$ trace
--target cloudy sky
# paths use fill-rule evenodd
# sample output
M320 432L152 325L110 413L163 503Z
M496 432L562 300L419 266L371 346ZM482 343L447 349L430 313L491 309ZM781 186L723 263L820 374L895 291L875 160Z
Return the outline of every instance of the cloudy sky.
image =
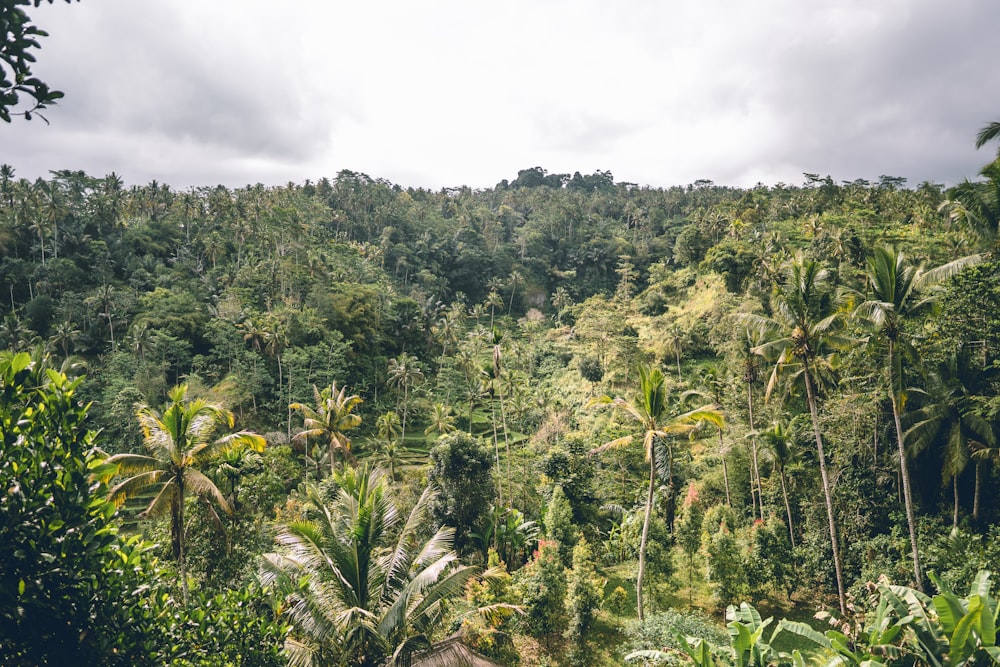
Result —
M605 0L465 1L215 0L84 0L78 4L46 4L29 12L48 33L34 72L67 96L47 113L48 121L0 123L0 161L14 165L18 176L33 178L57 169L82 169L98 177L115 170L131 185L157 180L181 189L199 185L302 182L349 169L411 187L490 186L526 167L541 166L551 172L611 170L617 180L664 187L706 178L728 185L802 183L802 172L817 172L840 181L891 175L950 184L975 174L994 152L974 150L975 131L1000 117L1000 73L996 53L1000 3L993 0Z

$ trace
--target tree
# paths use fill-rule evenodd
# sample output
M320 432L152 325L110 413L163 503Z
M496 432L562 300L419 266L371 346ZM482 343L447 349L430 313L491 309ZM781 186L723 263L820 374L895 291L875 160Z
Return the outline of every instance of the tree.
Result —
M167 406L162 414L145 405L140 406L136 414L143 431L144 444L150 455L127 453L113 455L104 461L109 467L106 477L119 476L126 477L109 491L108 500L118 506L153 486L157 493L142 514L148 518L170 513L171 549L173 558L178 562L183 593L186 603L187 587L184 552L185 540L185 502L189 492L216 504L228 514L231 509L221 490L199 469L206 467L215 455L232 448L247 447L259 452L266 446L264 438L247 430L216 437L219 430L233 428L235 419L232 413L203 399L187 399L188 385L178 385L169 392Z
M71 380L51 369L41 360L23 353L0 355L0 485L5 491L0 506L0 641L0 656L5 664L34 665L97 664L108 658L100 653L103 620L102 593L109 599L112 584L104 569L116 558L117 533L110 521L114 510L104 499L105 486L93 483L89 474L97 461L96 434L86 428L87 408L82 407L76 394L82 379Z
M995 160L982 168L979 174L987 179L983 181L964 180L949 190L947 194L948 198L941 206L952 221L959 224L967 229L982 242L987 243L995 242L1000 231L1000 160Z
M364 401L358 395L347 395L346 387L337 388L335 381L330 387L326 387L321 391L313 385L315 408L297 402L290 405L291 409L303 413L304 429L292 438L306 443L310 440L325 441L329 448L331 474L335 469L335 460L339 453L342 467L344 461L353 460L351 449L351 440L345 433L361 425L362 417L352 411Z
M408 664L412 653L430 646L432 634L444 618L444 602L460 596L477 571L458 564L453 546L454 529L442 527L426 542L418 538L430 511L435 494L427 488L405 518L391 498L382 472L363 467L335 473L336 484L327 498L311 483L306 489L306 519L281 526L276 541L281 550L264 555L263 582L278 584L286 597L285 611L294 627L285 647L292 665L346 664L367 667L389 664Z
M580 530L572 523L573 515L572 508L561 486L557 484L553 489L544 518L545 536L557 544L560 556L564 566L570 566L573 555L573 547L580 538Z
M588 633L594 622L602 600L603 582L597 574L591 548L585 538L581 538L572 551L572 567L568 572L565 604L569 619L566 635L574 644L573 656L577 664L588 664L585 648Z
M1000 138L1000 122L993 121L981 128L977 135L976 146L977 149L981 148L988 143L996 139ZM1000 158L1000 152L998 152L998 158Z
M567 626L565 600L567 587L566 570L561 561L557 545L553 541L539 541L538 548L530 562L515 573L515 584L521 594L523 611L522 624L529 635L539 638L545 638L565 630Z
M31 23L31 19L21 7L32 4L37 8L43 0L3 0L0 4L0 32L5 37L0 44L0 119L10 123L12 115L19 115L30 121L34 115L45 118L37 112L65 96L62 92L50 88L48 84L33 76L31 68L36 59L32 51L40 49L38 38L49 36L46 32ZM31 100L26 105L19 107L23 95ZM47 0L52 5L55 0ZM68 4L73 0L66 0Z
M829 358L824 355L832 349L847 346L850 341L836 332L842 323L842 315L839 309L840 298L829 272L814 261L806 258L800 254L787 265L784 282L776 287L772 299L774 313L771 318L746 313L739 318L744 324L758 330L766 342L754 348L754 352L775 363L767 390L770 395L785 369L793 369L791 379L803 381L813 427L827 512L829 534L836 574L840 610L846 613L846 600L833 504L832 491L828 476L818 413L818 381L830 368Z
M398 357L390 359L388 370L388 383L403 393L402 410L401 440L405 442L406 426L409 404L409 392L424 380L424 376L416 357L402 352Z
M456 536L456 548L462 551L467 541L467 531L478 524L481 518L488 510L494 494L491 452L480 442L462 431L456 431L442 436L430 451L431 468L428 473L428 482L439 490L432 505L432 513L437 524L455 526L459 531Z
M927 376L925 389L912 391L920 396L924 404L908 416L909 427L903 436L916 455L936 443L942 443L942 482L952 482L954 501L953 526L958 527L959 511L959 491L958 478L968 465L974 442L991 447L996 445L996 437L989 422L979 414L972 392L972 385L977 374L972 366L968 349L961 347L955 350ZM977 474L976 497L980 493Z
M451 406L436 402L433 406L433 412L431 416L431 422L423 433L427 436L436 432L440 436L452 432L456 430L455 421Z
M605 395L597 399L597 403L610 405L627 415L640 426L643 432L643 445L649 466L649 479L643 525L639 551L639 562L636 587L637 593L637 613L640 621L644 619L643 600L643 585L646 568L646 551L658 469L655 444L659 440L667 440L677 434L690 433L701 422L707 421L721 428L724 422L721 412L709 404L677 415L671 415L667 400L664 374L658 369L640 365L638 369L639 379L639 391L636 401L630 402L620 397L613 399ZM633 436L629 435L604 444L591 452L598 453L608 448L627 445L633 443Z
M694 588L693 584L694 560L701 546L702 527L704 519L704 510L698 500L698 493L693 483L689 488L688 494L684 502L684 513L683 518L678 527L676 535L677 541L687 559L688 572L689 606L693 606L693 600Z
M785 507L791 548L795 548L794 527L787 489L785 469L795 458L795 434L790 427L776 420L771 426L760 434L764 450L771 460L774 468L778 473Z
M918 590L923 590L911 485L901 418L902 405L905 400L903 367L900 346L911 347L904 331L905 320L931 303L932 298L917 299L918 290L952 276L966 266L979 261L979 256L966 257L929 271L908 262L903 254L893 247L875 247L868 264L867 280L872 292L871 298L861 303L854 312L871 327L876 341L885 341L887 347L885 361L898 450L898 461L901 475L904 503L908 525L915 584Z

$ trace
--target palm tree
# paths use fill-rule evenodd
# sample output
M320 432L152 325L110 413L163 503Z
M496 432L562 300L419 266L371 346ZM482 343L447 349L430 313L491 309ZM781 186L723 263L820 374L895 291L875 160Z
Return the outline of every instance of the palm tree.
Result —
M776 420L769 428L759 434L766 453L771 459L774 470L778 473L782 491L790 538L790 545L794 549L795 545L793 521L788 496L785 469L795 458L794 448L795 440L795 435L791 428Z
M187 400L188 385L178 385L169 392L167 405L162 414L145 405L139 407L137 414L144 436L144 444L150 455L128 453L116 454L106 459L105 463L115 467L110 476L126 477L110 490L108 499L117 506L152 487L159 490L141 515L153 518L168 513L171 518L171 545L173 558L178 562L184 600L187 596L184 543L184 522L185 500L189 492L216 504L227 513L232 513L229 504L215 483L200 471L219 453L236 448L248 448L261 452L266 443L263 437L246 430L215 437L220 429L233 429L234 417L230 411L201 399Z
M376 430L379 438L386 441L393 441L397 440L400 434L400 420L398 414L393 411L388 411L376 419Z
M905 319L932 303L932 298L917 299L918 290L946 279L963 268L980 260L980 256L976 255L956 260L930 271L924 271L923 267L909 263L902 253L891 247L876 247L869 261L867 278L871 291L871 298L861 303L854 312L872 329L875 342L885 341L887 348L885 360L888 374L889 391L897 439L898 453L905 509L908 524L915 584L919 591L923 589L913 502L901 417L902 406L905 401L903 368L899 347L909 348L909 341L902 330Z
M455 421L451 406L440 403L434 403L431 418L431 422L423 433L427 436L435 432L442 435L456 430Z
M700 371L700 379L702 384L712 392L713 399L717 405L721 405L721 395L725 385L725 381L719 368L714 365L709 365ZM718 433L719 437L719 454L722 464L726 501L727 506L732 506L726 454L728 453L724 438L724 430L721 426ZM751 491L752 503L755 493L754 487L753 468L756 463L755 448L752 452L751 469Z
M835 569L841 614L846 612L846 602L831 488L827 471L821 431L819 425L817 391L824 374L829 375L832 367L826 353L833 348L846 347L851 341L835 333L842 322L839 295L833 284L831 275L816 262L799 254L786 268L785 280L776 289L772 301L774 308L773 318L744 313L739 319L745 324L757 330L766 342L754 348L754 352L775 363L767 389L768 397L776 386L784 370L790 367L794 369L791 380L802 380L805 386L807 402L812 422L827 512L830 539Z
M330 387L319 390L313 385L315 408L297 402L290 404L290 409L303 413L304 428L291 439L306 443L310 440L326 441L329 449L331 472L334 472L336 456L340 455L341 463L354 458L351 452L351 440L345 433L361 425L362 417L352 411L364 400L356 395L347 395L346 386L338 389L334 381Z
M409 402L409 392L425 378L416 357L403 352L398 357L390 359L388 369L388 385L396 387L397 391L402 391L403 395L402 408L402 427L401 440L405 441L405 436Z
M306 520L281 526L276 541L281 551L264 555L263 576L265 583L277 583L285 591L285 610L294 627L285 645L292 665L342 664L363 667L409 664L411 654L431 645L431 634L442 621L444 602L462 594L475 569L459 565L453 547L454 528L442 528L422 545L417 539L427 520L434 493L426 489L405 521L389 494L383 473L365 468L346 469L335 476L339 487L326 499L314 485L307 485Z
M1000 138L1000 122L993 121L981 128L977 135L976 148L978 149L993 140ZM1000 152L998 152L998 158L1000 158Z
M986 181L975 181L965 180L947 191L947 199L939 207L948 214L950 220L967 228L982 242L989 243L995 241L1000 230L1000 160L995 160L981 169L980 174Z
M953 526L958 527L959 511L959 492L958 479L967 466L973 448L994 447L997 441L990 423L978 413L971 386L978 373L971 367L969 351L961 346L926 377L926 387L922 390L911 390L923 399L924 404L908 416L909 427L903 436L916 455L932 444L943 441L942 458L942 482L952 482L954 501ZM975 494L978 503L979 489L977 476Z
M611 405L626 414L639 424L643 432L643 444L649 466L649 479L642 533L640 543L637 582L637 611L640 622L644 619L643 604L643 584L646 566L646 550L658 468L656 457L656 443L660 440L668 440L671 436L691 432L702 422L709 422L721 428L724 424L722 414L713 405L707 405L676 415L671 415L667 402L665 378L661 370L640 365L639 370L639 392L636 401L630 402L618 397L613 399L607 396L601 396L594 402ZM609 448L627 445L633 443L633 436L629 435L604 444L590 452L595 454Z

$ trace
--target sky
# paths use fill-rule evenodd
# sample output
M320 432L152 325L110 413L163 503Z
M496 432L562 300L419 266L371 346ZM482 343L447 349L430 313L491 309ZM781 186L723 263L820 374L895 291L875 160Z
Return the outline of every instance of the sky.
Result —
M29 8L29 15L51 35L43 39L34 73L66 96L44 113L48 120L0 122L0 162L14 166L18 177L46 177L50 170L83 170L96 177L116 172L131 186L157 180L181 190L197 186L302 183L349 169L407 187L489 187L535 165L554 173L612 171L616 181L666 187L708 178L721 185L801 184L804 171L844 180L902 176L913 186L927 180L948 185L973 177L995 152L974 147L977 129L1000 118L1000 70L996 56L1000 3L993 0L539 0L527 1L285 0L84 0Z

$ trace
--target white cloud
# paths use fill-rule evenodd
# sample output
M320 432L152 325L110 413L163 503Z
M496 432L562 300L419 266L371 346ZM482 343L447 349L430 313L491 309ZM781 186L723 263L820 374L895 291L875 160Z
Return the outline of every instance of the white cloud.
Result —
M775 0L750 3L722 0L695 3L570 1L329 3L317 0L278 4L256 0L86 0L80 4L44 6L31 11L52 36L44 41L37 72L68 95L49 115L51 127L35 121L0 127L0 158L28 177L43 175L50 169L84 169L98 176L114 170L134 184L154 179L180 186L312 180L348 168L414 186L489 185L536 164L556 173L610 169L618 179L657 185L685 184L702 177L737 185L800 181L802 171L829 173L837 179L876 178L882 173L949 182L972 175L989 156L972 148L975 131L1000 111L1000 69L993 66L993 28L1000 17L1000 6L985 0L957 0L946 7L934 2L837 0L822 4Z

